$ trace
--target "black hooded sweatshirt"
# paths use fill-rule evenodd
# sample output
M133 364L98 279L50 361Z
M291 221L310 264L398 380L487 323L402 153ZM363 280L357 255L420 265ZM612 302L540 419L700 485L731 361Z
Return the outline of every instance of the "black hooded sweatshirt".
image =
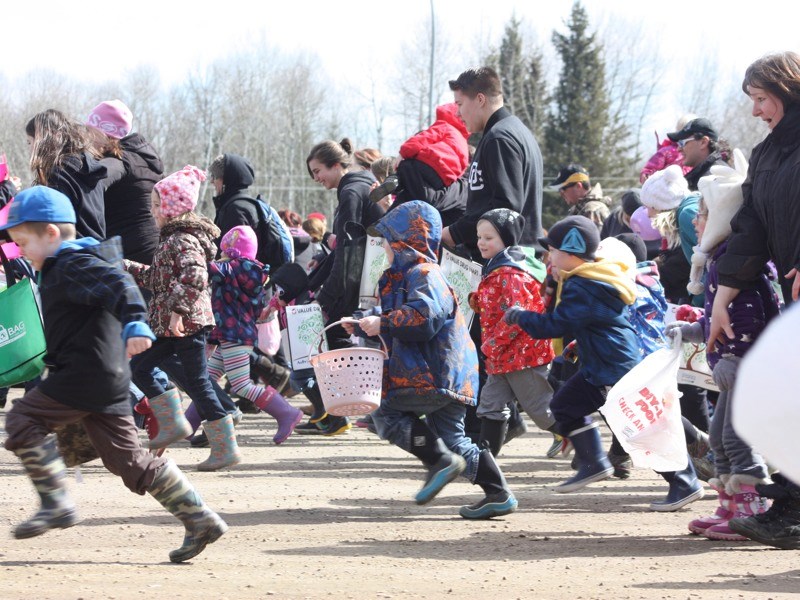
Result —
M221 231L220 239L232 228L241 225L247 225L258 231L259 216L257 206L253 201L254 197L247 193L248 188L254 183L254 169L248 160L238 154L224 154L223 189L221 194L213 198L216 212L214 222Z
M120 146L123 151L122 159L110 158L104 159L100 162L108 168L108 175L105 181L105 211L106 233L109 238L117 235L121 237L124 257L147 265L151 264L153 255L158 246L159 232L152 214L151 205L151 195L154 185L160 180L164 170L163 163L150 143L141 134L135 133L120 140Z
M65 194L71 201L76 213L76 229L78 237L92 237L98 240L106 239L106 234L103 181L107 173L107 168L88 153L83 153L66 157L62 165L54 169L48 177L47 186Z

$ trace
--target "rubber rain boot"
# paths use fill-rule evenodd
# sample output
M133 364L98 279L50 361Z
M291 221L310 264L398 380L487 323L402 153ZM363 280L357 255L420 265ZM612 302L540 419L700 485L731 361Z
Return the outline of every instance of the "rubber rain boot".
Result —
M147 401L158 426L158 435L149 441L149 449L161 449L192 434L192 426L186 418L183 411L180 394L177 389L173 388Z
M691 459L687 456L688 462L687 467L681 471L661 473L660 474L669 484L668 494L664 499L651 502L650 509L659 512L673 512L678 510L692 502L703 498L704 492L702 485L696 475Z
M183 473L170 459L158 472L148 491L157 501L184 524L185 534L181 547L169 553L170 561L174 563L184 562L200 554L208 544L215 542L227 531L228 527L224 520L207 506Z
M207 433L212 451L208 459L198 464L197 468L201 471L215 471L226 467L233 466L241 462L241 454L238 447L232 416L228 414L221 419L204 422L204 429Z
M481 418L481 423L480 438L478 446L490 450L493 456L498 456L505 440L508 426L506 421L493 420L485 418Z
M614 469L603 450L597 423L592 423L573 431L567 436L575 450L578 461L578 470L573 476L555 488L556 493L567 493L579 490L591 483L603 480L613 475Z
M482 488L485 494L484 498L474 504L460 507L459 513L464 519L480 520L510 514L516 510L518 503L508 486L504 476L491 453L487 448L480 452L476 477L474 483Z
M466 468L466 462L462 457L450 451L439 437L423 422L415 418L412 424L411 433L411 446L409 451L423 462L428 469L426 480L422 487L415 496L415 502L420 505L428 503L449 483L458 477Z
M280 393L274 388L268 386L259 396L254 403L259 409L276 419L279 428L273 438L273 442L278 445L285 441L291 434L303 418L303 413L298 409L290 405Z
M14 538L25 539L41 535L51 529L73 527L78 521L77 510L68 495L65 484L66 476L66 467L59 453L55 435L49 435L37 446L17 449L13 452L19 457L40 499L40 508L30 519L16 526L13 531Z

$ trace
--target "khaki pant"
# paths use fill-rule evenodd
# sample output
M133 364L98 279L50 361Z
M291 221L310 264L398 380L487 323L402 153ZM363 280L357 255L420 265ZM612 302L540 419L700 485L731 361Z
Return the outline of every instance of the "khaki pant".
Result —
M136 493L143 494L148 490L158 470L166 463L166 459L155 457L142 447L132 416L88 412L70 407L47 396L35 388L16 401L6 416L6 429L8 436L4 446L10 451L40 445L45 437L53 431L56 427L80 421L106 468L112 473L121 477L126 487Z

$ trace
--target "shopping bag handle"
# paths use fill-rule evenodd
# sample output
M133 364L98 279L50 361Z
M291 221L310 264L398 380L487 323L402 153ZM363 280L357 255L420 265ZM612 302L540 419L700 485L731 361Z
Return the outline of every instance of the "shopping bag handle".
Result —
M307 360L309 360L316 345L317 354L321 353L321 347L323 335L327 330L342 323L358 323L358 319L346 317L334 322L323 328L317 335L318 339L316 343L311 345L311 347L307 356ZM380 334L376 335L380 340L383 347L383 351L388 358L388 347Z

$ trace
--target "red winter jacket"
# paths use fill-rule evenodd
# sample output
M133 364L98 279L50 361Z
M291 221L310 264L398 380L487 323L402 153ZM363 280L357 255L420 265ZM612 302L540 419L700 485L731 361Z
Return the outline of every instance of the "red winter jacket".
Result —
M416 159L433 168L442 180L445 186L449 186L463 175L468 165L469 157L467 139L469 135L463 122L457 113L458 107L454 102L436 107L436 114L437 119L428 129L424 130L408 139L400 148L400 154L403 159Z
M526 310L544 313L544 305L540 292L540 283L528 273L515 267L504 266L490 272L481 282L476 293L479 308L482 339L481 350L486 358L485 363L487 374L502 374L551 363L554 357L551 339L533 339L518 326L505 323L503 317L507 309L512 306L518 306Z

